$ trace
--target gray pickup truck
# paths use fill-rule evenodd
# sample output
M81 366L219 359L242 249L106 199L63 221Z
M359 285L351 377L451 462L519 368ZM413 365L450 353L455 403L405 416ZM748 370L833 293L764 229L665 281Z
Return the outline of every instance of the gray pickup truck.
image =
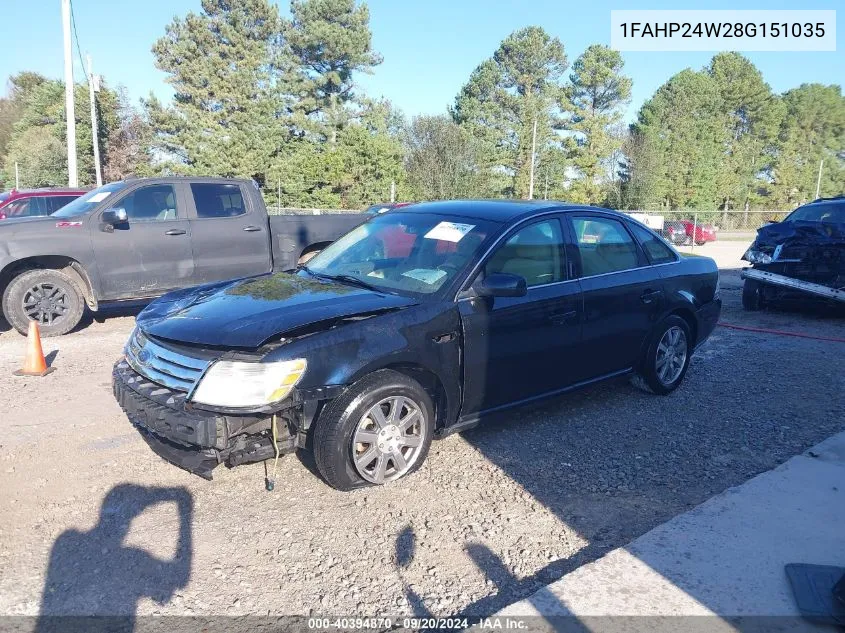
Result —
M30 319L39 322L43 336L64 335L78 324L87 305L93 312L110 305L146 302L169 291L217 281L248 277L292 268L371 216L365 214L287 215L269 216L259 190L253 181L211 178L169 177L112 182L81 196L51 216L5 220L0 226L0 289L3 315L12 327L25 333Z

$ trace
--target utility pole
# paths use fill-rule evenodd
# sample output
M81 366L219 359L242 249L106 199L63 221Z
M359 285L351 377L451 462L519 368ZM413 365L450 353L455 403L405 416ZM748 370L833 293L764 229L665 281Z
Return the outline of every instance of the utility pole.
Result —
M19 189L20 185L19 184L19 174L18 163L16 160L15 165L15 189Z
M818 199L820 196L820 185L824 160L822 159L821 158L819 168L817 181L816 194L815 198Z
M531 157L530 172L530 178L528 198L529 200L533 199L534 185L534 170L535 166L536 144L537 120L535 116L533 127Z
M395 202L395 181L391 181L390 196L390 202L393 203Z
M93 152L94 157L96 180L96 187L102 186L102 177L99 148L98 131L95 96L95 92L99 90L99 85L94 85L99 83L96 79L93 73L92 61L90 54L86 54L88 70L90 104L92 128Z
M74 96L73 65L71 38L71 23L70 0L61 0L62 17L64 41L64 69L67 133L68 173L68 187L78 187L75 123Z

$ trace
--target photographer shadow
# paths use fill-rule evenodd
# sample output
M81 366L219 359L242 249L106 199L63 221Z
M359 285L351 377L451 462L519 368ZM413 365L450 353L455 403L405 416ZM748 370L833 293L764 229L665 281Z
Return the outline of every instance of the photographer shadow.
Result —
M103 500L98 524L89 531L67 530L58 537L52 547L36 630L40 633L71 630L90 631L106 626L111 631L130 631L134 629L137 604L143 598L150 598L161 604L167 603L177 590L187 586L191 570L193 497L186 488L152 488L122 483L113 488ZM132 520L154 505L175 502L179 517L179 532L175 555L169 560L163 560L142 549L124 545Z

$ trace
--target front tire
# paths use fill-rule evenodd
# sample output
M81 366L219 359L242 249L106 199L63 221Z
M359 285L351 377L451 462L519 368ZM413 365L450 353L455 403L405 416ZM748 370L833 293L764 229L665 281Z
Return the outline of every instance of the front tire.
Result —
M763 306L762 295L762 284L755 280L751 279L746 279L744 282L742 294L742 305L745 311L757 311L761 310Z
M419 383L406 375L390 370L379 370L360 380L329 404L319 417L314 430L314 455L318 470L328 484L334 488L344 491L368 485L379 485L405 477L418 469L426 458L434 432L434 408L430 397Z
M665 319L657 326L640 368L636 375L637 383L651 392L661 395L669 394L681 384L689 366L693 350L693 343L689 324L680 316L672 315Z
M22 334L27 334L29 320L33 320L39 323L41 336L47 337L63 335L71 331L81 321L85 305L82 293L72 278L60 270L44 269L26 271L13 279L3 293L2 306L4 315L9 324Z

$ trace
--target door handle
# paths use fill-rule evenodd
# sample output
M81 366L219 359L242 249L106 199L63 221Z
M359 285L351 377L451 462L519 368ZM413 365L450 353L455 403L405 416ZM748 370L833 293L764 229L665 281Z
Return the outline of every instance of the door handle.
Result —
M641 299L644 304L649 304L653 302L657 298L663 294L663 290L647 290L641 295Z
M252 225L248 225L243 228L243 231L248 232L253 232L259 231L263 230L259 227Z
M573 310L565 312L552 314L549 318L552 323L556 325L564 325L568 323L577 317L577 311Z
M171 229L167 231L166 230L165 235L171 236L182 235L186 234L186 230L182 229Z

